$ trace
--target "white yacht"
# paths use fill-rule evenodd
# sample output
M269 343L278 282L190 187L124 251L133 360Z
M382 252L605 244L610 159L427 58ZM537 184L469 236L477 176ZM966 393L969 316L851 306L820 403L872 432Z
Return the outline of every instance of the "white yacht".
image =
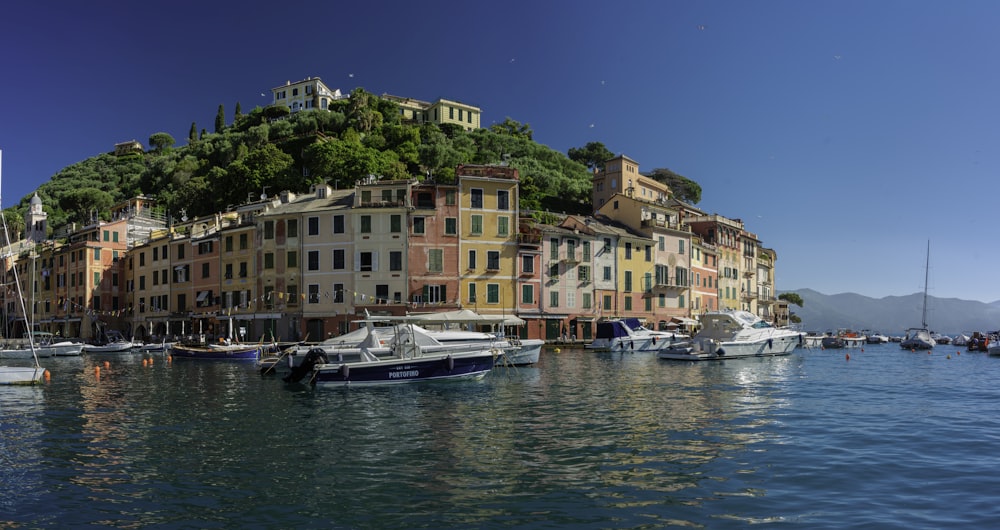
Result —
M804 343L804 334L794 330L774 327L766 321L750 312L738 310L726 310L706 313L700 316L701 329L688 341L677 342L670 347L657 353L659 358L673 360L718 360L731 358L788 355L796 347Z

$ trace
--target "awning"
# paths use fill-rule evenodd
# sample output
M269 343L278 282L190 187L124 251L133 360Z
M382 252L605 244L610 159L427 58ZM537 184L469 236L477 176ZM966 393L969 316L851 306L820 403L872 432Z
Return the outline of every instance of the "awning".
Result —
M196 299L199 303L204 301L207 297L209 295L210 291L203 291L199 292Z

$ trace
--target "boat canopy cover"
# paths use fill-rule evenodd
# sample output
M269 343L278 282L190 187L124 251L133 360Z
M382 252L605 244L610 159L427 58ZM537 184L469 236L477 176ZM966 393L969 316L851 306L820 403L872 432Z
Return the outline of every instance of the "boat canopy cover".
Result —
M611 339L630 336L628 332L624 327L622 322L618 320L599 322L597 323L596 338L601 339Z

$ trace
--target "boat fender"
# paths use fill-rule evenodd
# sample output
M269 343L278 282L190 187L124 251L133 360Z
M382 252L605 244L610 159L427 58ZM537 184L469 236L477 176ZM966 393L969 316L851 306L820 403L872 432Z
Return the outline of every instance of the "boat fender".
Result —
M655 345L657 341L657 337L655 336L653 336L652 339L652 344L654 344Z
M768 338L767 345L768 349L772 349L773 345L773 339Z
M450 355L449 354L446 358L446 364L447 368L450 372L454 370L454 358Z
M634 351L634 341L630 341L630 349L633 349Z
M342 376L345 381L348 380L350 371L350 366L346 364L342 364L340 369Z
M801 333L798 337L798 345L801 346L803 345L804 339L802 334Z

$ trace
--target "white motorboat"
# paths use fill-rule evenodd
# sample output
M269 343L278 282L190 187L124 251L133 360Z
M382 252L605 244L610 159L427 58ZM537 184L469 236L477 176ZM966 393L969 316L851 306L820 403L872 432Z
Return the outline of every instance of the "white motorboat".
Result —
M690 340L677 342L657 354L659 358L671 360L717 360L735 358L787 355L796 347L804 343L804 335L797 331L785 328L777 328L750 312L738 310L724 310L705 313L699 317L701 328Z
M651 330L643 326L638 318L629 317L610 319L598 322L594 340L584 347L595 350L602 351L622 352L626 351L633 352L657 352L669 347L671 343L688 339L688 335L672 332Z
M283 379L291 383L300 381L308 375L310 383L315 386L368 386L405 383L422 381L482 378L491 370L502 350L487 345L464 342L445 344L437 340L423 329L402 317L396 320L390 341L386 344L383 336L375 332L371 322L367 322L368 335L357 348L342 348L337 350L336 357L330 357L320 348L311 348L299 366Z
M134 350L137 350L135 343L127 339L119 332L114 330L110 330L105 333L105 339L102 343L96 344L84 344L83 351L89 354L95 354L118 355L132 354Z

